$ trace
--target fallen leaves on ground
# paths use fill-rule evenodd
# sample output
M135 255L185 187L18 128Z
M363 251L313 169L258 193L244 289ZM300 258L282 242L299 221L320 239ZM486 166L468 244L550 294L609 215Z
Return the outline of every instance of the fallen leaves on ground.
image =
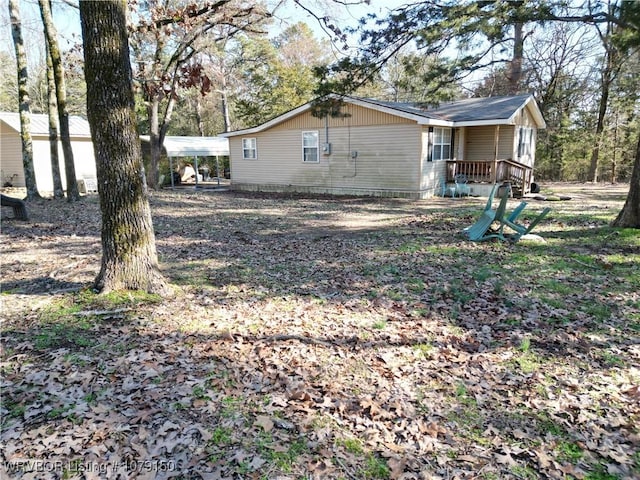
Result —
M530 478L625 479L640 477L640 265L640 242L632 232L613 232L602 217L603 203L588 203L579 194L560 204L537 230L546 244L470 243L459 234L482 209L483 199L421 201L262 195L181 191L154 193L151 200L163 273L180 289L175 299L150 298L134 293L104 300L88 290L100 262L99 213L96 197L86 197L78 204L42 200L29 205L32 223L3 221L1 252L3 257L1 478L136 478L227 479L294 478L403 479ZM622 206L623 194L606 202L611 217Z

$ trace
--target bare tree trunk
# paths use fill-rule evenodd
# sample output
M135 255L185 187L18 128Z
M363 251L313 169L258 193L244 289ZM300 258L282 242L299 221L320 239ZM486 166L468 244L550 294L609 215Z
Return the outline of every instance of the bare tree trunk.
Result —
M66 89L63 66L57 40L57 33L53 23L50 5L50 0L38 0L46 39L53 67L57 101L60 133L65 163L65 170L67 194L68 201L78 201L80 198L75 171L75 167L70 137L68 114L66 107Z
M592 149L591 159L589 173L589 180L594 183L598 181L599 175L599 155L604 129L604 124L608 102L609 90L611 82L609 69L605 67L605 71L602 72L601 95L599 102L598 114L595 135L595 143Z
M95 281L95 288L102 292L117 290L136 289L168 296L172 291L159 270L148 193L136 120L132 77L126 23L126 11L127 5L125 0L83 0L79 3L83 38L88 117L95 148L99 194L102 217L102 249L103 253L101 269Z
M511 61L509 73L509 88L510 94L514 95L520 93L520 88L522 76L522 69L524 46L523 28L524 24L521 22L517 22L514 26L514 40L513 57Z
M61 179L58 151L58 113L55 83L53 72L53 66L48 47L46 48L47 56L47 70L46 68L47 80L48 108L49 134L50 150L54 198L59 199L64 198L64 191Z
M32 139L30 131L30 100L27 85L28 74L27 73L27 62L21 30L21 23L19 6L16 0L9 0L9 11L11 22L13 39L17 62L18 93L19 95L19 111L21 127L22 161L28 200L40 197L37 189L33 159L33 150Z
M203 137L205 136L204 127L204 123L202 113L202 104L200 100L200 96L196 96L195 101L195 110L196 114L197 126L199 136Z
M624 206L617 218L613 221L612 226L616 227L640 229L640 136L639 134L634 164L630 185L630 189Z
M230 111L229 107L229 103L227 97L226 88L221 91L222 110L224 123L224 132L229 132L231 129Z
M147 174L147 180L149 187L153 189L157 188L159 177L159 165L161 154L161 144L158 115L159 115L159 100L155 95L148 104L147 110L148 112L150 135L150 160L149 171Z

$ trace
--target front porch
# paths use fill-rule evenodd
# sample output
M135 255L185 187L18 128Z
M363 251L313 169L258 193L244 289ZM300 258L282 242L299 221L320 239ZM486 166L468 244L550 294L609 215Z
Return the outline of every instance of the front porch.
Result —
M511 159L496 159L492 160L471 161L467 160L449 160L446 162L447 166L447 174L446 179L447 183L453 183L456 174L465 174L472 189L472 194L484 196L490 191L491 186L497 183L503 183L507 182L511 184L513 195L519 197L530 192L532 180L533 169L529 166Z

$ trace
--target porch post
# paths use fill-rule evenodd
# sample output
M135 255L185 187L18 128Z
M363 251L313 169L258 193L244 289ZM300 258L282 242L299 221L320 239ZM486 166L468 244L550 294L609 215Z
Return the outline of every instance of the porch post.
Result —
M495 128L494 143L494 155L492 171L491 180L493 184L497 183L498 178L497 175L498 158L499 146L499 134L500 126L496 124Z

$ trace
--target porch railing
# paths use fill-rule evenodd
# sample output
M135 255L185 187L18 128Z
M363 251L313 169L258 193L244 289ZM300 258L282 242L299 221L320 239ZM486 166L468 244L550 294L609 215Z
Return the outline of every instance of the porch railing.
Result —
M483 160L479 161L459 160L453 160L447 161L447 182L453 182L456 174L465 174L469 182L484 183L497 183L510 182L514 189L519 189L523 193L529 192L532 179L532 167L510 159L499 159L497 160Z

